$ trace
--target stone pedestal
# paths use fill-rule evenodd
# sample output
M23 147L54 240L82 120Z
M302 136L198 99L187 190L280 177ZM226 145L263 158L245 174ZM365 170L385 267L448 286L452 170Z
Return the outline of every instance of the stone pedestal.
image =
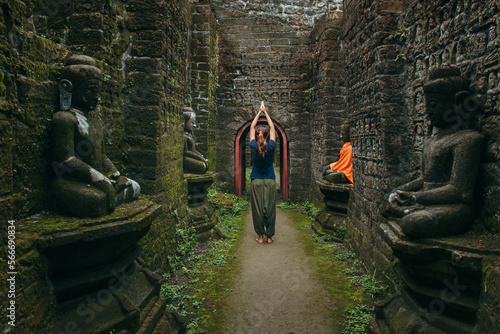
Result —
M315 181L324 197L325 209L317 216L312 224L312 227L315 232L319 234L326 234L341 243L345 232L345 221L347 217L347 209L351 191L352 191L352 184L334 184L322 179Z
M109 333L113 330L118 334L151 332L165 314L166 302L160 295L161 278L143 267L136 260L140 252L137 242L146 234L154 218L159 214L161 206L143 198L131 203L117 207L112 214L100 218L88 219L81 219L49 214L35 216L23 222L20 228L24 234L35 236L34 247L47 258L47 281L56 300L54 320L50 324L53 333Z
M214 228L217 221L217 216L215 215L215 211L212 205L206 198L208 189L214 181L217 174L212 172L208 172L200 175L198 174L184 174L188 182L188 195L189 215L189 219L192 225L196 230L198 241L203 242L215 236L216 232Z
M481 294L485 292L483 271L485 262L491 258L499 258L500 252L498 237L486 235L484 231L472 230L460 236L436 238L413 239L403 234L397 222L390 221L380 225L382 237L391 248L397 260L393 268L404 284L399 294L377 304L377 317L373 323L374 333L398 332L447 333L472 333L477 320L477 314L480 307Z

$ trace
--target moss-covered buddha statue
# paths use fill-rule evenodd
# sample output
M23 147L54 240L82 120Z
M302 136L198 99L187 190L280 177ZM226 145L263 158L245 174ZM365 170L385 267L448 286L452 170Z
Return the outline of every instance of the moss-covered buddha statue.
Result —
M59 209L70 215L78 217L97 217L102 216L114 210L117 205L137 199L140 193L140 185L136 182L121 175L115 166L105 154L103 127L98 117L93 117L99 98L99 88L101 80L101 72L97 67L94 59L88 56L78 55L69 58L66 65L62 70L60 84L61 110L54 114L52 124L52 146L54 178L51 184L51 192L55 206Z

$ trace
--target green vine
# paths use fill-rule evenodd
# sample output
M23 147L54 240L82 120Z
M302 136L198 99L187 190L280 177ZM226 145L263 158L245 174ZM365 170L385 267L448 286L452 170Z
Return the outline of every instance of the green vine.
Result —
M315 89L316 88L312 87L308 89L304 91L303 91L305 95L304 96L304 106L307 108L305 109L310 109L314 100L315 96Z
M396 61L401 59L402 60L406 60L406 51L402 49L396 49L396 53L397 53L395 60Z
M398 29L395 35L399 40L402 44L406 41L407 37L406 33L406 29L403 24L403 26ZM397 48L395 52L396 52L396 56L395 61L402 60L406 60L406 54L408 47L406 48Z

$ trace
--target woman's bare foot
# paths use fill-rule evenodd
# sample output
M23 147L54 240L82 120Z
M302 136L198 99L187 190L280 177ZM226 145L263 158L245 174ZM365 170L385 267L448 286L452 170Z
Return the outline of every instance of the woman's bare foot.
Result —
M267 243L270 244L275 240L271 237L268 237L267 239Z
M263 243L263 235L260 235L259 233L259 238L256 239L257 242L261 244Z

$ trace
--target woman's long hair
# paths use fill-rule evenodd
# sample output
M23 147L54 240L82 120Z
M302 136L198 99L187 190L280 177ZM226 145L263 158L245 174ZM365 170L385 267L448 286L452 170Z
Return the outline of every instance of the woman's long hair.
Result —
M261 126L256 129L257 135L256 133L257 138L258 148L258 153L261 157L265 157L267 153L266 141L269 136L269 132L267 128Z

